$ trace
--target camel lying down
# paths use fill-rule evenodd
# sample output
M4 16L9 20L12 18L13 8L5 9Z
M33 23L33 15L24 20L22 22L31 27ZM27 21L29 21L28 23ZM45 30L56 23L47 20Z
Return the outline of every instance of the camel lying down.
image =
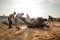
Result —
M45 27L49 28L49 26L47 26L44 22L47 20L42 18L37 18L37 20L33 20L29 22L29 20L28 22L25 18L21 18L25 23L25 24L29 25L26 27L31 28L41 28Z

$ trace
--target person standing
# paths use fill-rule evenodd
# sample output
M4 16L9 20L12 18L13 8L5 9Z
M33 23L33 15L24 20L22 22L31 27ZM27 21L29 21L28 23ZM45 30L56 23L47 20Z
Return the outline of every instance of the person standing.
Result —
M23 17L24 13L17 13L17 15L15 17L15 24L17 29L19 30L20 29L19 26L20 22L18 21L22 20L22 15Z
M8 17L9 24L9 28L12 28L11 24L12 26L12 20L11 19L15 17L13 16L17 13L15 12L14 11L12 15L11 13Z

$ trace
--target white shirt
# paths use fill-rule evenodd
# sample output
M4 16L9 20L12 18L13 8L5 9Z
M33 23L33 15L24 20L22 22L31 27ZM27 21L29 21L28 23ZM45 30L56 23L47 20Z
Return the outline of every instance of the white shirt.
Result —
M22 13L18 13L15 17L17 19L23 18L22 17Z

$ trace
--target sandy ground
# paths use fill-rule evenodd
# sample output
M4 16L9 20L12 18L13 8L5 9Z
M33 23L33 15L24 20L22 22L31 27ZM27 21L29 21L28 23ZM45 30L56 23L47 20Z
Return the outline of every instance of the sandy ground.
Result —
M53 25L51 24L49 29L45 30L47 29L34 28L27 28L26 25L20 25L21 30L20 28L18 31L14 25L11 26L14 26L10 29L8 29L8 25L2 24L0 24L0 40L60 40L60 22L56 21L58 22L53 22Z

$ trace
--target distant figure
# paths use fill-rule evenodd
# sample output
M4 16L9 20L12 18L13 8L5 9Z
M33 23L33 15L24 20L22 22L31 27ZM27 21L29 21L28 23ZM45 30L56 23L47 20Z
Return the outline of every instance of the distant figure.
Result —
M30 19L30 17L27 13L27 19Z
M53 26L53 22L54 18L53 17L49 15L48 18L49 16L48 20L49 26L52 27Z
M50 16L48 16L50 21L53 20L53 17L49 15Z
M19 27L19 21L22 17L24 14L25 13L18 13L15 17L15 21L16 27L19 31L20 28Z
M15 17L13 16L17 13L15 12L14 11L12 15L11 13L8 17L9 24L9 28L12 28L11 24L12 26L12 20L11 19Z

